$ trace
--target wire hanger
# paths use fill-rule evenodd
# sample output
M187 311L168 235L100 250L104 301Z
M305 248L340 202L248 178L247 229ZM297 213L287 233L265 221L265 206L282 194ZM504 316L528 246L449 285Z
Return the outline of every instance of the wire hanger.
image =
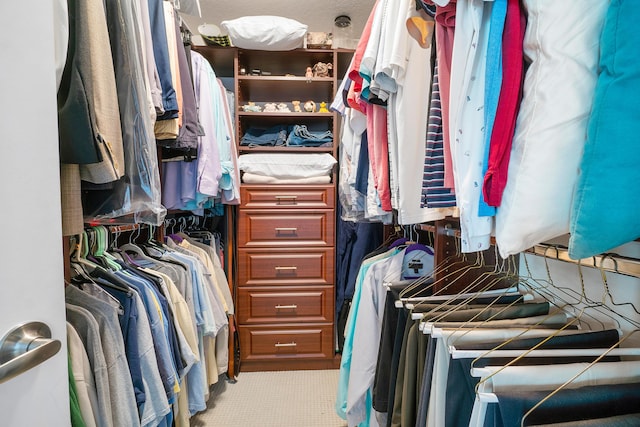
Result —
M439 321L446 321L447 316L470 303L479 296L493 288L504 277L500 276L502 268L496 263L493 271L484 272L468 285L468 286L433 308L422 317L426 318L433 315L436 316L429 321L435 323ZM501 294L499 294L488 304L468 321L464 323L461 327L481 316L484 311L490 308L499 301ZM493 275L493 280L490 280L479 289L477 289L482 283L491 278ZM418 310L424 303L420 303L415 306Z
M620 303L616 303L613 299L609 286L605 270L603 264L606 258L610 258L614 265L616 272L618 272L618 264L616 259L613 255L609 253L602 254L602 257L599 266L604 288L610 302L615 306L630 306L634 310L636 314L640 315L640 313L634 304L630 302Z
M521 352L512 360L505 364L502 368L497 370L496 373L508 366L511 366L523 358L531 355L533 351L538 349L547 342L561 333L576 322L590 306L584 305L581 309L580 313L575 317L571 319L564 325L555 332L542 340L530 349ZM509 339L494 348L479 355L474 359L471 365L473 367L478 360L482 358L487 357L492 353L492 357L509 357L502 351L500 349L515 339ZM581 290L585 300L586 298L586 294L584 282L584 278L582 274L581 265L578 261L578 269L580 277ZM476 387L476 391L478 390L479 384L491 378L495 373L483 379ZM576 355L575 353L567 350L569 355ZM560 355L566 353L553 353ZM546 352L547 350L542 350Z
M525 413L521 420L520 426L524 427L526 419L538 408L544 403L568 385L598 362L611 353L621 353L618 351L621 344L638 331L637 329L622 337L616 344L615 344L607 349L583 369L546 396ZM638 351L635 355L640 355L640 349L634 349Z
M538 278L534 278L530 268L528 259L526 253L522 253L522 258L526 269L527 275L521 278L520 285L527 288L533 293L539 295L557 307L566 310L571 310L575 315L577 311L576 301L572 302L564 298L561 294L571 298L575 298L564 290L573 290L568 288L564 288L556 285L552 279L547 257L543 256L547 277L546 279ZM605 325L601 320L586 311L579 319L580 324L584 323L592 329L589 322L585 321L585 317L591 318L594 322L598 324L601 330L607 329ZM593 311L600 312L594 307ZM560 301L560 306L556 301Z

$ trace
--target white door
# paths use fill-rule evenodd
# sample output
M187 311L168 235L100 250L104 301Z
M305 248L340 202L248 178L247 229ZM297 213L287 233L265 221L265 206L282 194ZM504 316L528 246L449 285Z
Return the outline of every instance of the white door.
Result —
M65 427L70 426L64 300L64 283L61 228L57 130L56 97L53 33L53 2L49 0L1 0L0 5L0 285L0 338L16 325L32 321L39 321L47 324L52 330L52 337L61 341L62 348L55 356L18 376L0 384L0 425L10 427L34 426Z

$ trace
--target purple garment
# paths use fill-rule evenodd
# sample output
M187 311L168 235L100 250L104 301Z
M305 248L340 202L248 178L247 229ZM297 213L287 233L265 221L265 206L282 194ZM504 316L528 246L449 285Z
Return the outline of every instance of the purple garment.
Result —
M168 209L183 209L186 203L191 202L196 200L197 170L197 166L196 162L191 162L173 161L163 163L162 204Z
M200 124L205 134L199 137L197 167L197 191L207 196L218 196L219 181L222 176L222 170L218 143L216 136L216 127L221 124L215 120L220 116L216 116L213 105L214 99L214 90L219 91L219 87L212 87L211 82L216 82L215 74L209 62L200 54L196 52L191 52L194 86Z

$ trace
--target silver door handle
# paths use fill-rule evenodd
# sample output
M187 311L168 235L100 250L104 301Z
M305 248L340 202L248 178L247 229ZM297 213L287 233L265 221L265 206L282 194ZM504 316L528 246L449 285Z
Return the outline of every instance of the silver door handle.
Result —
M24 324L16 326L0 340L0 383L5 382L21 374L45 361L55 355L61 349L61 342L55 339L51 339L51 330L47 325L41 322L29 322Z
M293 304L291 305L276 305L275 308L276 310L283 309L297 309L297 305Z

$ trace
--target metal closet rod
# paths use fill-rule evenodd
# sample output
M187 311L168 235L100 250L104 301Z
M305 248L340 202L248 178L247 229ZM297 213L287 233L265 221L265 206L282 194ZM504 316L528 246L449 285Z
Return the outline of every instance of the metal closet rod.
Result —
M601 268L605 271L640 278L640 259L625 256L613 253L605 253L579 260L573 259L569 257L567 246L547 244L540 244L528 249L524 252L557 260L594 268ZM453 237L460 237L460 229L446 225L443 230L443 234ZM431 224L418 224L418 230L436 232L436 227ZM491 244L495 244L494 237Z
M605 271L640 278L640 259L628 257L613 253L605 253L578 260L570 258L568 252L568 248L560 245L553 245L539 244L525 251L532 254L562 261L605 270Z

